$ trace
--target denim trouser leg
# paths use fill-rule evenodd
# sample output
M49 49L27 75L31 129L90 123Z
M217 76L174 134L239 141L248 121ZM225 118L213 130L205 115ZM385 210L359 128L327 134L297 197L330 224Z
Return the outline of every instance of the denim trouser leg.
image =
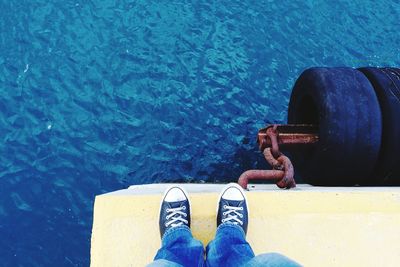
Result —
M277 253L264 253L266 254L261 254L255 257L248 262L243 266L248 267L257 267L261 266L272 267L300 267L302 266L287 257Z
M210 242L207 247L207 253L206 266L212 267L223 266L228 266L233 267L238 266L242 266L249 261L254 257L254 253L249 244L245 239L245 234L241 227L233 224L223 224L218 227L216 234L215 239Z
M276 253L268 253L255 256L249 244L245 239L245 235L241 227L231 224L225 224L218 227L215 239L208 244L207 249L207 253L206 266L210 267L225 266L229 266L236 267L234 266L257 267L261 266L266 267L299 267L300 265L284 256Z
M203 266L204 262L204 252L203 245L199 240L194 239L189 228L185 226L179 226L167 230L163 237L162 242L162 247L158 251L154 259L155 261L147 266L157 266L180 267L182 266L187 267L196 267Z

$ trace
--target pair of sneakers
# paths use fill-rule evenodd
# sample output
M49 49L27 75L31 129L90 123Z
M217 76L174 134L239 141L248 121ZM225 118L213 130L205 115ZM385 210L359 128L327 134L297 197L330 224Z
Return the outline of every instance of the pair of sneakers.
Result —
M166 231L174 227L181 226L186 226L190 228L191 218L191 210L188 195L184 189L178 186L173 186L168 188L165 193L161 203L159 223L160 233L162 238ZM232 224L237 225L243 229L244 233L247 233L248 219L248 211L246 198L243 190L237 183L231 183L223 188L218 201L217 212L217 227L223 224Z

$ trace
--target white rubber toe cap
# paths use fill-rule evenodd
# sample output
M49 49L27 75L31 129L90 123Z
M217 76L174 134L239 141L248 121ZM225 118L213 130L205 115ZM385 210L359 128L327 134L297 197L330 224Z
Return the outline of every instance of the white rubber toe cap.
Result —
M226 186L227 189L224 192L221 197L224 199L228 200L241 201L245 199L244 194L241 189L240 186L234 183L231 183Z
M187 200L187 197L182 189L178 187L171 187L167 192L165 196L164 201L170 202L174 202Z

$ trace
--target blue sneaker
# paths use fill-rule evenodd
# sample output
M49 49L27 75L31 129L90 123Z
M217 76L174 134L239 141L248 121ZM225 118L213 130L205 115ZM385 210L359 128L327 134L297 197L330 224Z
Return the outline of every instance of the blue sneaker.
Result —
M223 189L220 195L219 200L217 212L217 227L222 224L232 224L240 226L246 234L248 225L248 212L247 203L244 191L238 184L234 183L230 183Z
M190 203L186 193L184 189L178 186L173 186L167 189L162 200L160 209L159 226L161 238L168 229L179 226L186 226L190 228L190 219L191 221L190 212Z

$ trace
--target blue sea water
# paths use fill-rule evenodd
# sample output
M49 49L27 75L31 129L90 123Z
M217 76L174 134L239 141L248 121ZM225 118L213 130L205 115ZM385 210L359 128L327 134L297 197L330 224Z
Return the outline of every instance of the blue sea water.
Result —
M0 147L0 266L88 266L93 205L95 195L137 184L160 182L221 182L234 181L244 171L251 168L267 168L256 147L255 138L258 128L272 122L285 122L290 90L296 78L305 68L313 66L400 66L400 2L396 0L367 1L363 0L341 1L163 1L94 0L90 1L20 0L0 0L0 132L2 140Z

